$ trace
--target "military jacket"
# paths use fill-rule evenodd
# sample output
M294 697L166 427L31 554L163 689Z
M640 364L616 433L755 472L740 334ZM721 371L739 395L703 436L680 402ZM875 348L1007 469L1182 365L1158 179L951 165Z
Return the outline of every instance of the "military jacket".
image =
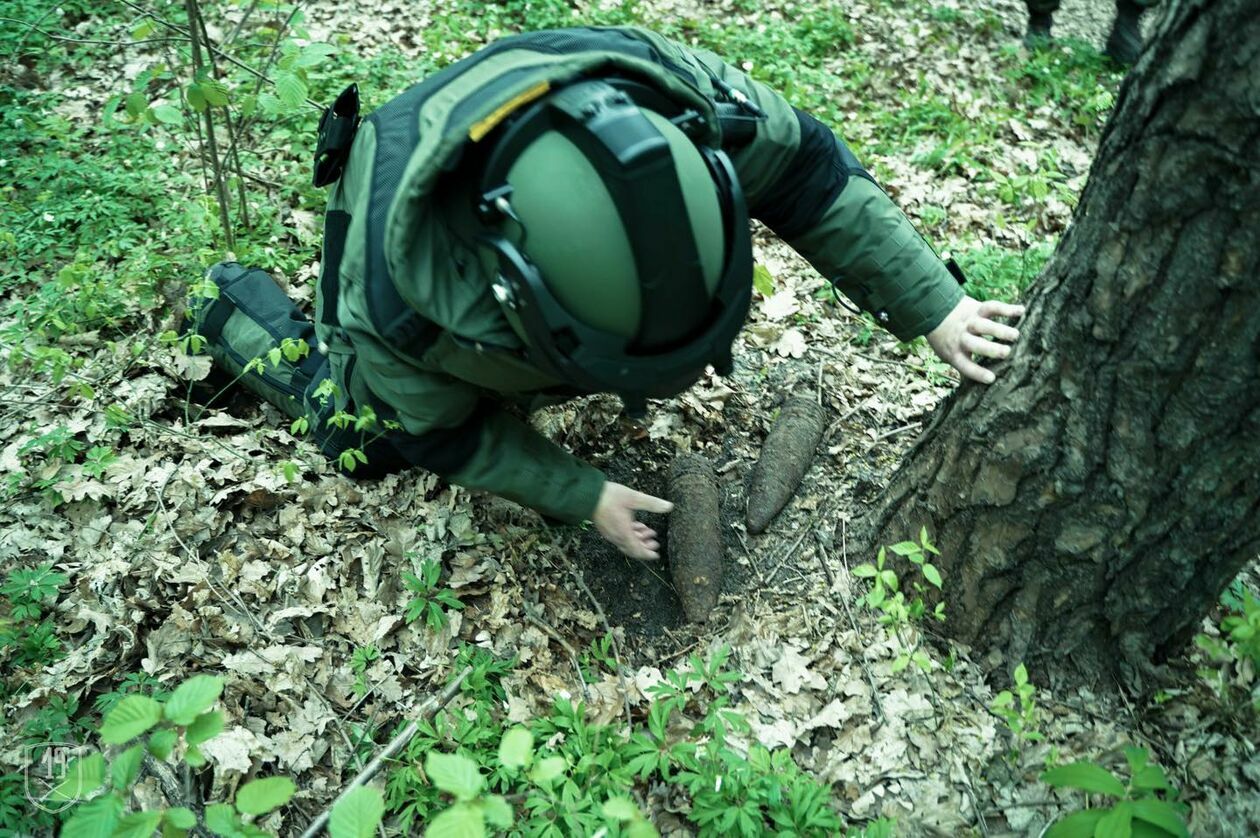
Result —
M460 208L447 205L437 184L522 104L578 76L627 75L650 83L709 117L715 133L709 141L727 146L753 216L775 231L839 289L904 340L926 333L937 325L962 297L961 289L937 256L834 134L772 90L703 50L689 49L643 29L593 27L532 33L505 38L428 77L365 118L329 200L316 317L320 345L329 355L339 406L373 405L379 415L401 425L408 438L406 458L466 487L492 492L569 523L590 518L604 482L603 473L546 439L505 409L505 402L534 403L563 392L563 386L528 363L519 340L490 291L491 269L457 227ZM738 148L723 142L713 104L732 88L742 92L766 115Z

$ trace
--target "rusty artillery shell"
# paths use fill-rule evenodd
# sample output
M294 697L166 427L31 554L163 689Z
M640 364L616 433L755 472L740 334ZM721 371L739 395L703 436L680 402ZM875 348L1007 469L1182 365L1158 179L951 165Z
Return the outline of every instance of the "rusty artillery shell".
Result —
M685 454L676 458L670 472L668 494L674 506L668 526L668 554L672 578L688 619L697 622L705 621L718 602L722 582L723 554L717 481L711 465L706 458L695 454Z
M784 404L764 443L761 454L750 475L747 502L747 523L749 532L755 534L761 533L790 500L809 467L826 427L827 411L817 403L815 396L800 396L791 399Z

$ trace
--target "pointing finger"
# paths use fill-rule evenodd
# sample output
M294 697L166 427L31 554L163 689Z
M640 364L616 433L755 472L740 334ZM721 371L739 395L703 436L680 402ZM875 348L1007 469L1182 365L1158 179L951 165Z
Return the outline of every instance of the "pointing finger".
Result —
M652 513L669 513L673 508L673 504L666 500L662 499L636 491L631 501L632 508Z

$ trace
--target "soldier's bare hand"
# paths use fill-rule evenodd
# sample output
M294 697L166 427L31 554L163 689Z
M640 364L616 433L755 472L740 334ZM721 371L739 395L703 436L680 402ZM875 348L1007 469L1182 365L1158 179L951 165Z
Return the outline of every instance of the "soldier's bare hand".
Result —
M1018 330L993 318L1019 318L1025 313L1025 307L992 300L981 302L966 295L942 322L927 335L928 343L937 355L967 378L985 384L995 381L995 374L974 361L972 356L1002 359L1010 355L1012 343L1020 337Z
M637 491L619 483L608 481L603 486L592 520L600 534L628 557L643 560L655 560L660 558L660 547L656 532L635 518L635 512L669 513L673 507L673 503Z

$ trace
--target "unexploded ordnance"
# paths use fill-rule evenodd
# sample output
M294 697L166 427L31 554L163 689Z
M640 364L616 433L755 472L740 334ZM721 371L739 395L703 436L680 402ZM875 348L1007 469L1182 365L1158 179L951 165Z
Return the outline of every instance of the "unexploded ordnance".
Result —
M684 454L675 459L669 476L668 498L674 505L668 528L668 551L671 574L688 620L704 622L717 604L722 582L723 549L719 509L719 490L713 468L705 457L695 454Z
M788 400L783 406L765 441L760 456L751 473L748 487L747 508L747 521L749 533L760 534L790 500L809 467L826 427L827 412L813 396L800 396Z

